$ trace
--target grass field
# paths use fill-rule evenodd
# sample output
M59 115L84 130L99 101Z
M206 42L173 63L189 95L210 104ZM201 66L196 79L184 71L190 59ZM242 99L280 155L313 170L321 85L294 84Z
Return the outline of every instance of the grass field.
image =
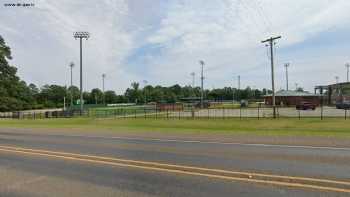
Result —
M145 112L146 109L148 114L154 111L154 109L148 107L135 105L133 106L125 106L107 107L91 108L89 111L90 116L98 117L102 117L121 116L130 115L146 113Z
M259 135L286 136L322 136L345 137L350 137L350 120L336 119L328 119L324 120L314 119L304 119L300 120L296 119L280 119L276 120L268 119L259 120L255 119L245 119L241 120L237 119L215 119L209 120L205 119L187 120L181 120L171 119L167 120L161 119L145 119L141 118L133 119L100 119L78 118L72 119L53 119L31 120L0 120L0 127L40 128L80 128L90 130L96 130L100 129L117 131L145 131L150 132L155 131L185 133L213 133Z

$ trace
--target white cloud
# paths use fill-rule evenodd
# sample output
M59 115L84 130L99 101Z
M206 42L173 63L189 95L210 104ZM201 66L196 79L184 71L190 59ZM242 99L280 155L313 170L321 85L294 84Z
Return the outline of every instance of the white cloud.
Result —
M113 1L106 0L97 2L92 0L88 1L49 1L37 0L34 8L0 8L8 12L0 15L5 25L4 27L26 32L28 39L24 40L19 36L10 32L3 36L9 35L7 39L12 48L15 55L14 64L19 65L19 73L26 79L42 85L46 83L54 83L67 84L68 74L68 62L73 61L78 65L79 63L79 41L73 39L73 32L78 31L89 31L91 35L90 39L83 42L84 74L85 88L89 89L100 85L101 73L107 73L111 80L107 87L116 90L123 90L129 83L129 79L125 75L122 62L128 55L131 49L136 46L133 43L133 31L126 32L128 8L127 2L121 0ZM3 18L11 14L17 17L16 24L11 21L7 21ZM75 84L78 84L78 67L75 67ZM118 85L123 83L123 87Z
M199 72L198 59L204 59L206 63L206 84L208 88L232 84L232 78L238 74L242 75L242 84L269 87L269 70L266 49L259 41L273 35L282 35L282 39L278 41L277 66L285 61L295 62L296 74L305 67L320 67L318 74L306 79L304 75L290 77L296 81L303 81L309 89L318 82L317 75L327 76L331 63L339 64L346 59L346 53L336 49L331 52L317 50L318 59L307 57L315 54L304 48L298 48L294 50L303 50L307 53L302 55L291 52L287 54L279 51L303 42L325 32L345 30L349 33L350 16L348 12L350 5L349 0L248 0L193 0L189 1L181 0L164 1L160 0L106 0L100 1L88 0L72 1L66 0L56 1L34 0L35 8L0 8L0 30L14 52L14 64L18 66L20 75L29 81L41 84L54 83L66 84L69 76L68 63L73 60L78 66L79 60L78 42L72 36L74 31L89 31L92 37L84 43L84 79L87 90L101 85L101 73L107 73L107 89L118 90L119 93L130 85L131 81L139 81L146 79L155 84L170 85L174 83L187 84L191 81L189 73L193 71ZM135 66L142 72L134 72L130 67L128 60L135 55L142 60ZM147 45L160 47L159 51L137 53L138 49ZM78 84L78 68L75 68L75 84ZM278 75L279 83L283 83L282 75ZM281 68L277 67L277 72L281 72ZM327 79L319 83L328 83ZM297 58L302 61L293 61ZM142 71L147 68L147 73Z
M217 70L210 69L207 73L208 83L216 84L225 83L227 86L232 80L232 76L237 74L246 75L254 74L255 70L265 73L266 79L269 79L269 67L262 69L255 69L268 64L264 47L259 41L271 35L280 35L284 37L279 42L278 47L287 47L307 40L318 34L333 28L340 28L350 23L349 17L347 13L350 7L349 1L342 0L338 1L303 1L284 1L268 0L264 1L256 0L248 1L238 0L212 1L178 1L171 6L166 17L162 20L160 28L154 35L148 38L148 42L164 45L166 50L161 56L155 56L155 77L180 81L192 70L199 71L198 59L206 59L208 67L217 67ZM269 80L260 80L253 82L248 82L248 84L256 83L260 85L269 87ZM313 82L309 81L306 85L309 89L319 81ZM224 83L222 77L226 79Z

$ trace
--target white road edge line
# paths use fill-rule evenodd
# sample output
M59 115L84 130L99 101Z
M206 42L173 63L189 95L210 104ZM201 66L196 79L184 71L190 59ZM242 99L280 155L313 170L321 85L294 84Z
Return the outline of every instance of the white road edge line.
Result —
M189 140L182 140L170 139L150 138L143 138L123 137L118 137L92 136L83 136L75 135L72 137L84 137L91 138L112 139L123 139L127 140L144 141L150 141L167 142L188 143L212 144L227 145L249 146L263 147L267 147L288 148L292 148L313 149L320 149L337 150L341 150L350 151L350 148L342 147L337 147L317 146L312 146L292 145L286 145L270 144L250 143L244 143L230 142L210 141Z
M246 146L263 147L280 148L311 149L332 150L350 151L350 148L344 147L337 147L317 146L313 146L295 145L271 144L249 143L228 142L212 141L188 140L169 139L153 138L143 138L129 137L125 137L109 136L111 137L104 136L82 135L73 135L53 134L33 134L36 135L47 136L68 137L92 138L107 139L113 139L141 141L145 141L166 142L187 143L209 144L228 145Z

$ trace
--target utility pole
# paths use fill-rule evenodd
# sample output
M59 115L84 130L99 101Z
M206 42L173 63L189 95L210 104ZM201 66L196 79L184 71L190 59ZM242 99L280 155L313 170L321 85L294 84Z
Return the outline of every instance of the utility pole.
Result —
M203 72L204 66L205 64L203 60L200 60L199 62L201 66L201 108L204 108L204 102L203 104L204 96L204 91L203 87L204 79Z
M288 79L289 81L288 76L288 68L290 65L291 64L287 63L285 65L284 63L286 75L286 89L288 92L289 88L289 83Z
M350 64L348 63L346 63L345 66L347 69L347 82L349 82L349 72Z
M295 89L297 92L298 88L298 83L295 83Z
M106 74L102 74L102 84L103 98L103 105L107 104L105 102L105 80Z
M339 76L335 76L336 82L337 85L339 82Z
M83 73L82 64L82 39L85 38L87 40L90 36L89 32L75 32L74 34L74 38L77 39L77 37L80 41L80 115L84 114L83 113L83 82L83 78L82 71Z
M264 43L268 42L270 47L271 70L272 86L272 96L273 112L273 118L276 118L276 108L275 91L274 74L274 63L273 48L274 40L280 39L281 37L282 36L278 36L276 37L272 37L268 39L262 41L260 42Z
M70 68L70 105L72 108L73 104L73 89L72 91L73 87L73 74L72 69L73 71L74 64L72 61L69 66Z

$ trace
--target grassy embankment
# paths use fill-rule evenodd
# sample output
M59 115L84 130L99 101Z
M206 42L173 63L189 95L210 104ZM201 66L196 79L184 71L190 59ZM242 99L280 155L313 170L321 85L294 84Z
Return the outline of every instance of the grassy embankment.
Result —
M91 130L96 130L100 129L117 131L145 131L150 132L155 131L185 133L210 133L237 134L281 136L285 135L292 136L323 136L346 137L350 137L350 120L336 119L330 119L322 120L309 118L300 120L296 119L280 119L276 120L268 119L263 119L259 120L255 119L245 119L241 120L237 119L214 119L210 120L206 119L198 119L194 120L184 119L180 120L174 119L156 119L150 118L146 119L142 118L132 119L101 119L79 118L75 118L71 119L52 119L30 120L0 120L0 127L39 128L79 128Z

